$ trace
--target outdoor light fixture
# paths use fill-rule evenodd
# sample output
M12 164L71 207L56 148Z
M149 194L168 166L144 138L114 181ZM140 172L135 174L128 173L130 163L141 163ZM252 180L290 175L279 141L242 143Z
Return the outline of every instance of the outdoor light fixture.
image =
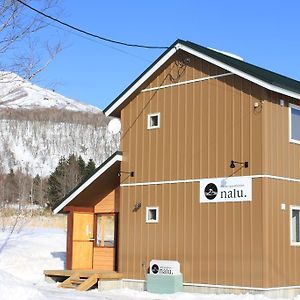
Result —
M127 174L131 175L130 176L130 177L134 177L134 172L132 171L119 171L118 174L119 178L120 177L122 173Z
M248 168L248 162L247 161L245 162L240 162L231 160L230 168L235 168L235 164L238 164L245 168Z
M136 202L133 209L133 213L134 212L138 211L141 207L141 202L137 202L137 204Z

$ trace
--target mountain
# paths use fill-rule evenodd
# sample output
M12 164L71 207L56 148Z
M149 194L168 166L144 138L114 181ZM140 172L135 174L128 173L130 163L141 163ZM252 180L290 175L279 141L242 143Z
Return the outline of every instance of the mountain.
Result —
M37 86L21 78L15 74L6 72L0 72L0 173L8 173L10 169L20 170L24 173L35 176L36 175L47 176L53 171L62 155L67 157L71 154L80 155L86 161L93 159L97 166L111 154L117 150L119 143L119 135L112 135L107 130L107 125L110 119L105 116L100 109L65 97L57 93Z
M0 104L1 108L12 109L28 109L28 110L45 108L50 109L61 109L71 111L94 113L100 113L101 110L91 105L88 105L65 97L53 91L44 89L25 80L13 73L7 72L0 72Z

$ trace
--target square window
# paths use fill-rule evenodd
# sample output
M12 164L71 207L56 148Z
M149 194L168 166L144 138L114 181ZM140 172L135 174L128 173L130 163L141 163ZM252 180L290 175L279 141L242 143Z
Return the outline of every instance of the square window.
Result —
M160 113L156 113L154 114L148 114L148 123L147 127L148 129L152 129L159 128L160 126Z
M290 109L290 140L291 142L300 143L300 106L295 106L297 105L290 104L289 111Z
M146 223L158 223L159 217L159 211L158 207L146 207Z
M295 245L299 246L300 244L300 207L296 207L292 206L291 208L290 215L290 229L291 245Z

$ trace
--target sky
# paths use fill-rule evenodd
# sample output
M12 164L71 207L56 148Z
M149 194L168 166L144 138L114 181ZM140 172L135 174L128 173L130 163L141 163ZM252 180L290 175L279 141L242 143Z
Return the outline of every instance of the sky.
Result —
M82 1L65 0L60 3L61 11L59 18L65 22L85 30L108 38L130 43L164 46L169 46L177 39L190 40L203 46L233 53L242 57L246 61L300 81L300 37L299 0L254 0L250 1L232 0L187 0L117 1L113 0L107 1L92 0ZM55 91L63 95L104 109L111 102L159 56L163 53L163 50L153 50L130 48L104 42L76 33L47 19L50 25L43 34L47 34L50 39L57 37L63 42L63 49L49 67L41 73L37 81L40 86L47 87L54 87ZM28 10L28 15L33 13Z

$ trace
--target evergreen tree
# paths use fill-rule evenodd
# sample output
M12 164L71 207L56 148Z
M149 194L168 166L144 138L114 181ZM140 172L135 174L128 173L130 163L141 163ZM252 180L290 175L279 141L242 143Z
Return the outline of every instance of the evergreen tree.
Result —
M85 163L81 156L81 154L78 158L78 164L80 172L81 178L82 180L83 176L84 178L86 165Z
M82 177L80 173L80 170L78 161L75 155L73 154L71 154L68 159L66 167L66 175L68 179L67 182L67 189L70 190L74 188L79 182L81 182Z
M57 172L54 171L50 176L48 180L48 205L51 207L58 201L62 198L62 189L61 184L57 175Z
M66 161L65 157L61 157L58 163L58 165L49 177L48 182L48 205L51 207L57 202L63 198L65 194L65 184L66 180L65 175Z
M89 177L94 173L95 169L95 163L91 158L86 165L81 156L77 158L73 153L66 160L63 156L59 161L58 165L54 171L50 176L48 180L48 196L49 206L53 207L52 206L59 201L60 201L73 189L81 182Z
M95 166L95 162L91 159L89 159L88 164L86 166L85 170L85 174L84 178L85 180L91 176L95 171L96 167Z

